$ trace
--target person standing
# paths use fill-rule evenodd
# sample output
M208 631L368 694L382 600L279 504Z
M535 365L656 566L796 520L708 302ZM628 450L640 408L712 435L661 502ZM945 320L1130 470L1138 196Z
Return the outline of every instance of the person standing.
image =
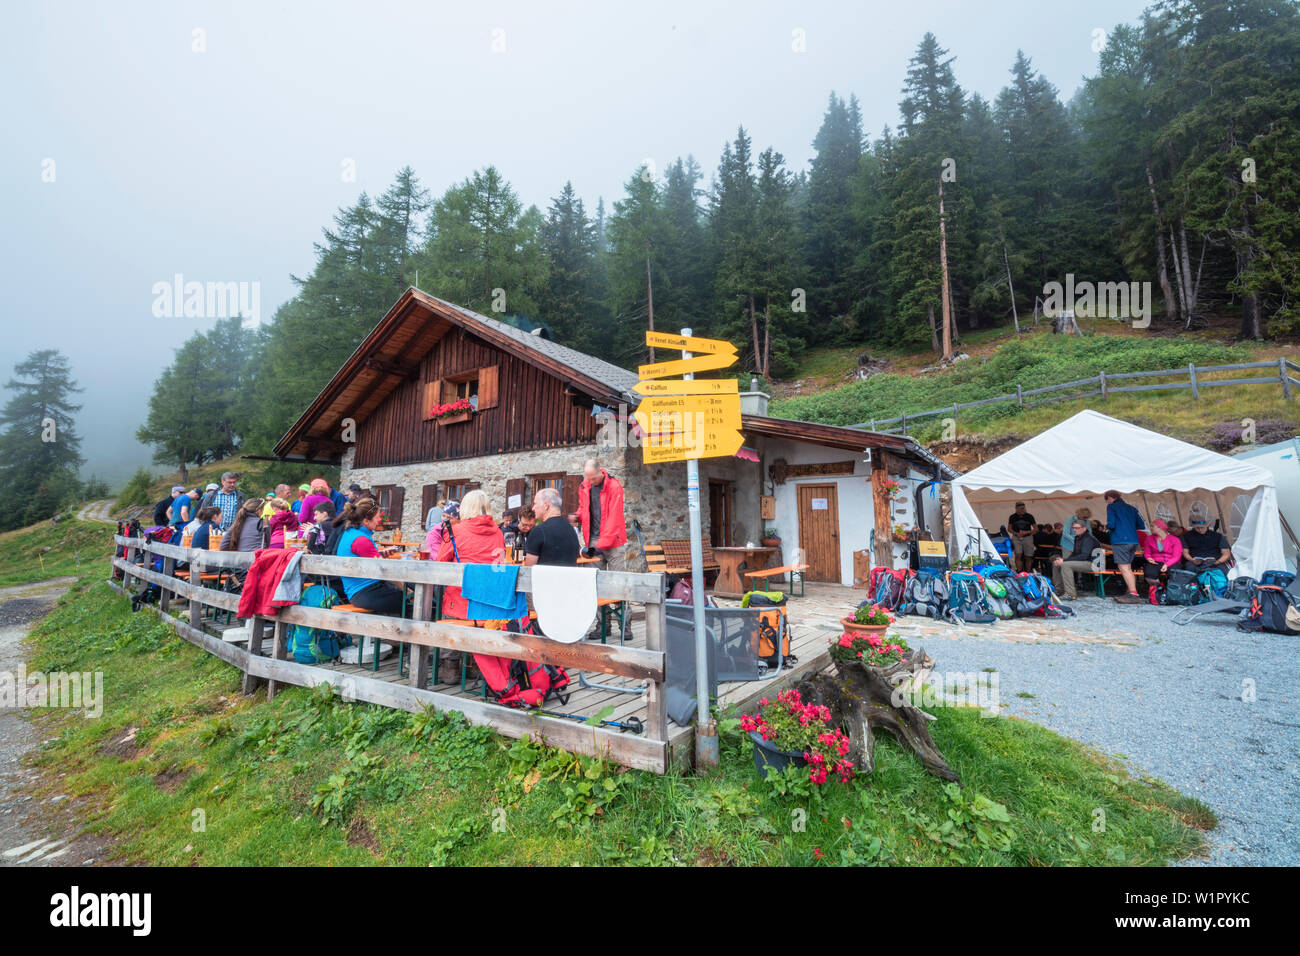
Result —
M171 523L170 513L174 501L185 489L181 486L172 486L168 497L159 501L155 507L154 516L154 526L165 526Z
M172 502L170 521L171 526L178 529L183 528L190 520L190 510L195 503L188 492L182 488Z
M239 476L232 472L228 471L221 476L219 489L208 492L201 501L200 506L210 506L218 508L221 514L221 522L217 530L222 533L229 530L245 501L245 494L235 487Z
M535 494L532 511L538 522L527 534L524 543L525 565L530 566L538 564L576 567L580 551L577 540L562 513L562 497L554 488L542 488Z
M1025 502L1016 502L1013 514L1008 518L1007 526L1012 547L1012 553L1016 560L1018 571L1031 571L1034 552L1033 536L1037 528L1034 516L1027 512Z
M1136 508L1124 501L1118 490L1108 490L1104 496L1107 506L1106 526L1109 532L1113 558L1126 586L1126 594L1123 600L1128 604L1139 600L1132 563L1139 541L1137 531L1146 529L1145 523Z
M589 459L584 466L584 479L579 488L579 501L578 522L585 555L599 559L599 568L606 569L609 564L608 552L627 543L624 510L624 494L621 484L604 470L596 459Z

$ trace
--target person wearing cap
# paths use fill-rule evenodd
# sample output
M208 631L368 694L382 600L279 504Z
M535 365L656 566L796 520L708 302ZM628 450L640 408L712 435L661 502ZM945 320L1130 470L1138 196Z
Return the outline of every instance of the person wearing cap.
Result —
M272 505L277 496L274 492L268 492L264 497L263 506L260 517L264 520L268 520L274 512Z
M173 486L170 490L169 496L159 501L155 507L154 516L154 526L164 526L170 523L170 514L173 502L182 491L184 490L182 486Z
M220 523L217 530L223 534L229 530L245 500L245 493L236 488L238 477L236 473L228 471L221 475L219 488L207 492L200 503L200 507L212 506L218 508L221 514Z
M172 502L169 512L169 522L173 528L183 528L191 519L190 511L195 501L183 487L179 486L180 490Z
M363 496L363 489L358 483L353 483L348 486L347 500L355 503L357 501Z
M451 529L460 522L459 501L452 500L443 502L440 508L440 522L429 530L426 537L426 548L431 560L436 560L442 541L451 534Z
M309 493L302 501L299 514L313 514L315 505L323 500L330 501L335 504L335 516L341 515L343 510L332 498L328 483L322 478L315 478L309 482Z
M1232 560L1232 555L1229 543L1222 533L1208 528L1206 517L1194 514L1190 519L1191 528L1182 534L1183 550L1183 569L1198 572L1216 567L1226 571Z
M1146 530L1145 523L1135 507L1123 501L1120 492L1116 490L1109 490L1103 495L1107 505L1106 527L1109 532L1109 539L1115 564L1123 579L1126 587L1125 602L1140 601L1136 588L1136 580L1131 565L1138 546L1138 530Z
M1161 519L1153 521L1152 529L1154 533L1147 536L1142 550L1146 559L1143 571L1148 590L1148 599L1151 604L1159 604L1157 593L1161 575L1181 562L1183 548L1181 540L1169 533L1168 523Z
M301 523L308 523L313 519L311 514L304 515L301 510L302 503L305 498L310 492L310 485L306 484L302 484L298 487L296 500L294 500L291 506L291 510L299 519Z
M1034 545L1033 537L1037 529L1037 524L1033 515L1027 512L1025 502L1016 502L1013 513L1006 522L1013 553L1019 571L1033 571Z

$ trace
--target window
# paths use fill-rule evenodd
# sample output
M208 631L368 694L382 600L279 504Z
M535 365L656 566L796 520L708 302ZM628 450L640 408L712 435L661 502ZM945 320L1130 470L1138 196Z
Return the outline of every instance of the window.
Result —
M377 496L377 503L383 515L382 529L389 530L401 527L404 499L404 487L394 485L380 485L375 488Z
M535 496L538 491L544 488L552 488L559 492L563 493L563 486L564 474L561 472L527 476L531 492L531 496Z
M444 482L444 496L446 500L460 502L468 491L478 489L481 483L465 479L455 479Z
M422 420L428 421L431 417L430 410L437 405L448 404L461 399L468 399L473 405L476 412L497 407L498 366L494 365L451 375L425 383L422 395ZM453 420L466 420L458 418Z

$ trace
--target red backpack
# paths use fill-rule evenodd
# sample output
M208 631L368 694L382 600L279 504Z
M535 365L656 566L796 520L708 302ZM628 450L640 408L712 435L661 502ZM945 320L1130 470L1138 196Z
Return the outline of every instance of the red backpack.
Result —
M477 654L472 654L474 662L497 703L513 707L540 707L553 695L563 704L567 704L569 695L562 692L570 680L566 669L542 663ZM518 622L510 621L510 630L517 632ZM532 634L531 621L527 621L526 632Z
M903 596L911 571L907 569L895 569L883 566L877 566L871 570L868 582L868 593L870 602L891 609L897 608Z

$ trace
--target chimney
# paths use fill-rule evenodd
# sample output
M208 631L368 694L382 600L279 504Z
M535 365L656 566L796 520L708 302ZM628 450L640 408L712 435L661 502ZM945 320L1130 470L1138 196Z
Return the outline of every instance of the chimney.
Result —
M741 414L766 417L768 412L769 394L758 390L758 381L757 377L751 377L750 390L739 393Z

